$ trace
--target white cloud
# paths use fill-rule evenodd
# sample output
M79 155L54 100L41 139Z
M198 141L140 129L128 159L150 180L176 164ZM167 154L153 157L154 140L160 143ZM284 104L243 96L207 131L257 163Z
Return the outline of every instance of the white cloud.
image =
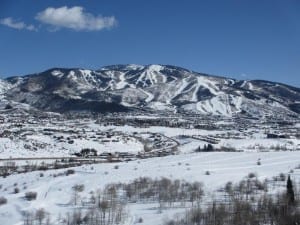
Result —
M7 26L11 28L17 29L19 30L26 29L32 31L36 31L37 29L34 25L30 24L30 25L25 24L24 22L20 22L16 21L10 17L6 17L8 18L4 18L0 20L0 24Z
M55 29L66 28L72 29L78 31L84 30L85 31L98 31L106 28L110 28L118 24L114 16L109 17L95 16L87 12L85 12L83 7L77 6L72 7L68 8L67 6L62 6L64 7L56 8L50 7L45 9L44 11L38 13L35 18L39 21L46 24L52 25Z

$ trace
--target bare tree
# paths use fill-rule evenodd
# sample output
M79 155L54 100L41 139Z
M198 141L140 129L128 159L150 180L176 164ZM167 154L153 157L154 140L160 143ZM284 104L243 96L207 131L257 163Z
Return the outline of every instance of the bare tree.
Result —
M42 208L38 209L35 213L35 219L37 220L38 224L38 225L42 225L43 222L46 217L46 213L44 209Z
M73 191L73 196L72 198L74 205L77 205L80 197L79 193L83 191L84 191L84 187L83 183L82 185L77 185L79 184L75 185L72 187Z

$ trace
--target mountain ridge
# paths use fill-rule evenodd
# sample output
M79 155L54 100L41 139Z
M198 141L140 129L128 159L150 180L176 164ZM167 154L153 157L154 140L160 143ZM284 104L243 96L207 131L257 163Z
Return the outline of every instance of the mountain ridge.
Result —
M105 66L96 70L90 70L79 68L52 68L39 73L22 76L15 76L0 80L0 92L3 100L24 103L42 110L63 112L73 110L83 110L99 112L141 110L150 109L159 111L182 112L191 112L197 114L231 116L241 113L245 113L254 116L264 116L272 114L274 110L279 115L286 115L297 116L300 112L300 88L281 83L262 80L240 80L196 72L176 66L152 64L146 65L121 64ZM3 86L10 86L7 88L1 88L1 81Z

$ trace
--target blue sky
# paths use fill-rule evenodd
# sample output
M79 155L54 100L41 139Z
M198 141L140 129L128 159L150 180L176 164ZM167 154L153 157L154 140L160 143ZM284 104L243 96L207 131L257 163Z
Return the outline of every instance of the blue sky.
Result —
M54 67L76 67L96 69L106 65L119 64L170 64L201 72L232 77L238 79L262 79L282 82L300 87L300 1L294 0L279 1L275 0L209 0L205 1L195 0L184 1L180 0L109 0L105 1L85 0L80 1L48 0L0 0L0 77L33 73L38 72Z

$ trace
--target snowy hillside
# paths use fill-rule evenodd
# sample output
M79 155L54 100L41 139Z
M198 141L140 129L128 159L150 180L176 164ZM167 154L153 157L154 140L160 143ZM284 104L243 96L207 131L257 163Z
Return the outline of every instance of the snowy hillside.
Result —
M66 169L18 174L4 178L0 177L1 185L1 193L7 197L7 204L0 206L0 223L4 225L19 225L23 224L25 212L34 212L42 207L51 214L51 224L66 224L61 222L59 218L64 216L74 210L84 209L84 203L90 199L91 193L96 193L106 185L111 183L132 182L140 176L154 178L167 177L171 179L186 180L191 182L198 181L203 182L205 191L207 192L206 198L215 197L220 189L229 181L238 182L250 173L257 174L259 179L262 180L276 176L280 173L285 173L294 168L299 164L299 151L291 152L243 153L207 153L187 155L181 155L137 161L133 161L125 163L109 163L90 166L84 166L75 168L75 174L67 176L64 173ZM143 224L148 225L163 225L166 218L174 218L178 212L180 216L187 210L187 206L165 208L159 213L159 203L146 201L128 204L128 221L121 224L138 224L134 221L138 218L143 218ZM72 187L76 185L84 185L84 190L77 195L80 203L78 206L72 203L74 194ZM36 192L37 196L36 200L29 201L24 198L25 193ZM299 168L292 177L299 178ZM261 159L262 165L256 165L257 159ZM273 192L277 193L278 189L272 190L270 187L269 194ZM211 175L206 175L204 171L210 171ZM284 187L284 182L279 184Z
M6 94L7 99L30 104L30 105L43 110L54 111L84 110L101 112L112 111L123 111L143 109L164 110L175 112L180 112L184 111L209 115L232 116L241 113L253 116L266 116L274 114L285 116L294 116L300 112L300 89L286 85L264 81L241 81L198 73L174 66L152 65L143 66L139 65L116 65L104 67L96 71L80 69L66 69L54 68L41 73L19 77L9 78L5 80L15 86L8 90L1 88Z
M11 84L5 81L0 79L0 96L6 92L7 90L11 88Z

